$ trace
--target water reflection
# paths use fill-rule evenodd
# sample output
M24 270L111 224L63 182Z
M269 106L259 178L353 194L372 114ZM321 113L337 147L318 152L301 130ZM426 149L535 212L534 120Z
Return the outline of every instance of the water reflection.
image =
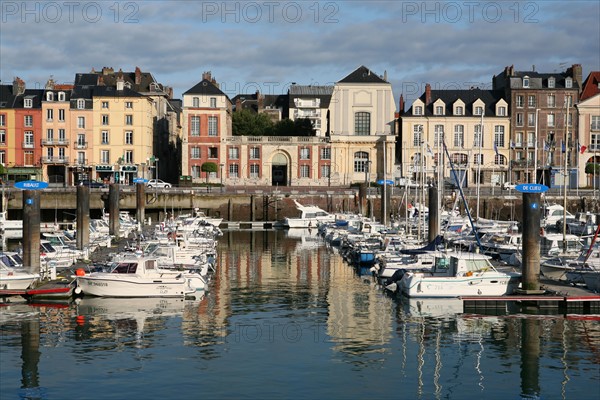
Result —
M209 290L203 298L194 301L175 299L112 299L86 298L71 304L48 304L37 306L22 303L9 303L0 308L0 343L3 357L0 366L3 396L16 395L27 398L47 398L47 385L69 377L48 369L42 360L56 347L65 356L77 360L77 367L92 376L98 363L123 371L144 372L149 363L158 363L166 371L202 370L207 393L223 393L230 397L259 397L263 379L286 382L295 389L308 390L306 397L315 398L324 393L334 393L331 397L390 397L390 391L382 387L393 383L408 398L457 398L486 396L494 399L505 390L507 398L598 398L592 387L597 386L600 360L600 326L593 317L504 315L486 316L463 312L462 303L454 299L410 299L386 295L369 276L361 276L313 234L306 236L278 231L243 231L226 233L218 247L219 264ZM224 373L236 376L246 393L234 387L217 390L216 383ZM288 381L298 367L307 369L297 383ZM120 388L123 398L144 395ZM177 354L167 359L161 356L160 347ZM184 384L183 377L173 373L173 385Z

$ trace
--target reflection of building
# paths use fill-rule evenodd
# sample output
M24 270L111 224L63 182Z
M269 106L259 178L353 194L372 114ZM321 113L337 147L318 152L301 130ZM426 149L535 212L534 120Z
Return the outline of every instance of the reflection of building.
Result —
M594 71L589 74L583 85L579 103L576 105L579 116L578 127L579 125L579 142L580 146L578 154L579 186L584 186L600 188L600 174L585 174L586 165L593 163L600 165L600 71ZM595 175L597 182L593 182Z
M582 67L577 63L563 72L551 73L540 73L536 71L515 71L513 66L506 67L503 72L493 78L493 89L504 90L510 107L511 123L510 139L515 145L512 151L511 181L520 182L539 182L543 180L551 184L563 185L563 174L558 174L551 180L550 168L564 171L565 158L562 147L567 151L567 167L571 172L575 172L575 160L577 152L577 122L575 105L578 101L582 80ZM537 165L534 164L537 157Z
M459 180L464 181L464 186L479 182L483 185L499 184L505 181L508 173L509 159L509 146L508 135L510 123L508 113L508 105L503 96L503 92L477 89L461 90L433 90L427 83L425 93L414 102L410 110L401 115L401 153L403 176L418 179L423 169L426 179L435 178L439 161L445 164L444 176L449 177L449 165L442 143L446 144L448 153L457 173Z

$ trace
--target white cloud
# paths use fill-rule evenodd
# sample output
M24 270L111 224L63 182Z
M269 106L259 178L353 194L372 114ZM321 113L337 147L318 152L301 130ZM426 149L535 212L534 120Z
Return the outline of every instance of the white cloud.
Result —
M203 71L210 70L232 96L238 91L254 91L257 85L265 92L283 92L290 82L324 84L337 81L360 65L366 65L379 74L387 73L397 99L402 91L409 98L408 88L422 88L426 82L441 85L490 83L493 76L512 63L518 69L559 70L574 63L582 63L585 73L600 69L600 41L590 39L600 37L600 6L595 2L480 2L470 13L469 2L400 2L389 1L367 2L172 2L93 2L101 6L101 17L85 2L71 15L63 8L60 18L43 5L67 3L38 3L40 8L29 13L6 6L22 7L20 2L2 2L2 33L0 37L0 75L3 83L10 83L15 75L29 82L44 82L51 75L61 82L72 81L75 74L104 66L133 70L136 66L153 73L160 82L173 86L177 97L198 82ZM501 15L493 14L498 7Z

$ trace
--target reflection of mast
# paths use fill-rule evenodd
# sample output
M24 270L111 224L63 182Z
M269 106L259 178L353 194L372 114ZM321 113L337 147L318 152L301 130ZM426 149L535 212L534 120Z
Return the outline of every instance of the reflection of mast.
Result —
M564 368L563 371L564 379L561 385L561 390L562 398L566 400L566 385L570 379L568 375L568 363L566 362L567 356L567 350L566 335L567 325L563 321L562 344L563 350L563 354L561 358L561 362Z
M440 373L442 366L441 356L440 351L441 335L442 327L438 326L436 333L436 342L435 361L434 376L435 398L437 399L441 398L441 392L442 388L439 383Z
M420 336L419 337L419 349L417 359L418 357L418 363L417 367L418 375L418 380L417 397L421 398L423 394L423 372L425 349L424 341L425 333L425 319L423 318L422 320Z

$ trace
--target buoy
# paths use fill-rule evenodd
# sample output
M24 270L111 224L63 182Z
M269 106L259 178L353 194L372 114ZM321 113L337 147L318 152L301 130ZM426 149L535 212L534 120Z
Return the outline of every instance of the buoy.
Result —
M85 270L82 268L78 268L76 271L76 276L85 276Z
M76 317L76 321L77 325L81 325L80 326L84 324L85 322L85 317L81 315L79 315Z

